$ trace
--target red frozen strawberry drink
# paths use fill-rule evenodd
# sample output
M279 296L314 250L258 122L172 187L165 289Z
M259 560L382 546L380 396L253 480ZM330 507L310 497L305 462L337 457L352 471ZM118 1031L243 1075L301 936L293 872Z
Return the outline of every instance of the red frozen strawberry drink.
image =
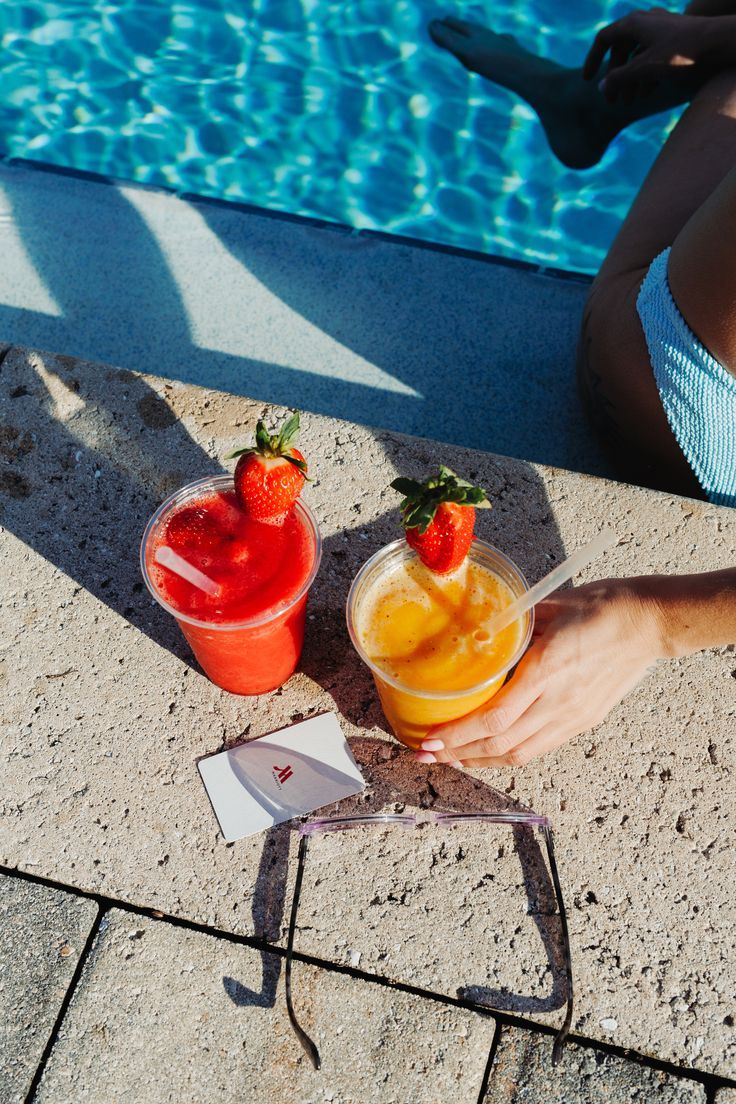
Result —
M147 526L141 545L141 565L144 579L153 597L175 617L205 674L223 689L240 694L259 694L280 686L295 670L302 648L307 596L320 562L321 542L316 522L309 508L298 501L276 521L258 521L242 508L231 475L201 479L176 492L159 507ZM214 585L210 594L161 562L163 550L171 550Z

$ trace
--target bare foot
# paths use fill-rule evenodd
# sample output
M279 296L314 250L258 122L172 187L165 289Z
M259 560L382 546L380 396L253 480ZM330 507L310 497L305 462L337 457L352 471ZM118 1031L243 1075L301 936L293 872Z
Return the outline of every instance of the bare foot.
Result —
M616 112L611 110L594 83L584 81L579 70L568 69L528 52L510 35L498 34L479 25L453 18L447 18L430 22L429 33L434 42L454 55L465 68L516 93L526 100L538 115L553 153L567 166L578 169L590 167L598 162L612 139L621 128Z

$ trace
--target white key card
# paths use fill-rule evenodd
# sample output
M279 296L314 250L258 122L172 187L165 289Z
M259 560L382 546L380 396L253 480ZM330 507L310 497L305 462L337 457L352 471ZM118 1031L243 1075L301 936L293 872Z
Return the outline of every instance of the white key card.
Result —
M330 712L201 760L198 767L224 837L229 842L263 831L275 825L357 793L365 788L365 783L347 744L336 715Z

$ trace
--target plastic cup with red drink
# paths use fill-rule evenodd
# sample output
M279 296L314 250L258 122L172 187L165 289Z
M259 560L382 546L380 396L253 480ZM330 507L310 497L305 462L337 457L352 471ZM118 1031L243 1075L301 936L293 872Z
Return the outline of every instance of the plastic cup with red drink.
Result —
M255 449L241 450L235 474L203 478L182 488L163 502L148 523L141 543L141 568L146 585L156 600L175 618L205 674L217 685L236 694L259 694L279 687L295 671L302 649L308 592L319 568L322 540L312 511L296 498L307 476L303 456L291 447L299 421L295 414L277 436L269 437L260 422Z

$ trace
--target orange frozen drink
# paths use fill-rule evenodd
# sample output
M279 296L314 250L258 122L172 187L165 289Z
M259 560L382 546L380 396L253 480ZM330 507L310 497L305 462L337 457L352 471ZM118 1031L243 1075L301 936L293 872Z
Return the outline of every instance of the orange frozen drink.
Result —
M526 649L531 633L533 616L530 612L485 644L474 636L496 611L506 607L528 587L519 569L499 551L475 539L463 564L451 574L437 575L425 566L404 540L398 540L380 551L366 563L354 581L348 601L348 627L356 649L372 671L385 716L398 739L416 749L431 727L461 717L489 700L502 685L506 675Z

